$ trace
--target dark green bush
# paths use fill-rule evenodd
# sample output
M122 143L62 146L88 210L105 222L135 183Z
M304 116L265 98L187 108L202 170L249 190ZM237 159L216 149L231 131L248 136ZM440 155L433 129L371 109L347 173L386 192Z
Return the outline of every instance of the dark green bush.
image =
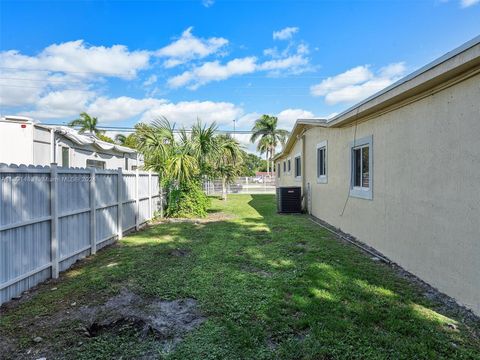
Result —
M207 210L210 203L209 199L202 190L199 183L192 181L181 185L177 188L172 188L168 194L166 214L167 217L185 218L204 217L207 215Z

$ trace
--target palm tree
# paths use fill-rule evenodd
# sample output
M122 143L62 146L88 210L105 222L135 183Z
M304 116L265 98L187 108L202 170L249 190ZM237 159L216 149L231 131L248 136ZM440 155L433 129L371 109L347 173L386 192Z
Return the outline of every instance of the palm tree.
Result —
M202 123L197 119L197 123L192 126L190 139L191 145L192 155L197 159L201 173L207 176L210 174L212 165L210 160L208 159L219 151L217 138L215 133L218 127L214 121L210 126L200 124Z
M270 143L267 137L265 137L260 139L257 145L257 150L261 155L265 153L266 154L267 170L267 174L269 171L269 166L270 164L269 159L270 147Z
M226 201L226 186L241 172L242 152L239 143L229 135L219 135L215 134L217 128L215 123L208 126L204 125L199 121L192 127L191 132L181 128L176 137L174 128L166 118L162 117L149 124L140 124L136 126L135 138L138 150L144 154L145 169L157 172L170 189L178 189L193 183L198 184L206 177L218 176L222 178L223 197Z
M243 161L242 152L239 143L229 135L217 135L216 137L217 149L216 154L213 158L215 162L215 172L222 178L222 198L225 202L227 199L227 184L232 182L239 175L242 170L241 164Z
M286 141L289 134L288 130L278 129L277 126L278 122L278 118L274 116L267 115L263 115L258 119L256 120L252 130L251 142L253 143L259 139L260 140L256 148L261 152L267 152L267 163L270 155L271 162L271 169L273 172L273 159L275 155L275 149L279 144L284 146Z
M98 123L98 119L96 117L92 117L85 112L80 113L80 117L72 121L68 124L68 126L73 127L80 127L79 132L79 133L83 133L88 132L91 134L99 135L104 133L106 131L99 130L97 127Z
M177 145L174 136L174 126L172 126L166 118L162 117L155 120L150 124L140 124L136 126L136 135L138 150L144 154L144 166L146 170L152 170L156 172L164 179L168 176L167 171L168 163L173 154L175 154Z
M126 143L127 139L127 137L123 134L117 134L115 137L115 142L120 145L124 145Z

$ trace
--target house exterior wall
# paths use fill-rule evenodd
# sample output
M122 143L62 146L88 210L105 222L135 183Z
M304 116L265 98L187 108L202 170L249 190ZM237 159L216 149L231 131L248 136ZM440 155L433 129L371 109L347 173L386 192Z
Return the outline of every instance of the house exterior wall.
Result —
M19 163L29 164L33 162L33 156L34 152L33 143L33 125L25 122L7 121L0 120L0 163Z
M107 151L99 149L93 146L84 146L81 148L67 139L60 137L57 144L56 151L56 157L58 165L62 166L62 147L70 147L69 155L70 167L86 167L87 160L105 161L105 169L116 169L121 168L125 170L132 170L132 166L136 165L140 166L144 163L140 161L138 165L137 165L136 154L123 153L113 154ZM128 165L128 169L125 169L125 157L129 158Z
M303 171L305 188L310 182L311 190L311 214L339 228L378 250L406 269L480 314L480 76L476 75L434 94L367 121L343 128L330 128L314 127L305 132L305 165ZM373 136L373 199L369 200L349 196L351 172L350 145L354 138L358 139ZM327 140L327 183L316 183L316 144ZM297 185L294 178L282 173L279 182L279 186ZM298 140L293 149L277 162L297 153L302 141Z
M144 164L141 158L137 161L137 153L125 153L114 151L102 150L92 145L81 146L74 143L63 136L58 134L55 135L57 145L53 155L51 142L52 136L50 129L40 126L36 126L31 122L22 121L2 120L0 123L0 163L13 164L39 165L45 166L55 162L62 167L62 147L69 147L69 167L86 167L87 160L105 161L105 169L116 169L121 168L125 170L133 170L132 166L140 167ZM126 163L125 158L128 158L128 169L126 169Z

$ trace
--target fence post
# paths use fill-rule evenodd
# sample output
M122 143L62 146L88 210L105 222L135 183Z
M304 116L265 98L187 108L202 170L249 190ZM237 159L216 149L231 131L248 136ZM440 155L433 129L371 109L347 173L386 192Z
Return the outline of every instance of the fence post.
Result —
M248 193L249 192L249 188L248 177L245 178L246 186L246 192Z
M139 190L139 172L137 167L136 172L136 215L136 230L138 231L140 227L140 209Z
M160 183L160 175L158 178L158 190L160 190L160 218L164 219L163 218L163 188L161 184Z
M96 179L95 168L90 168L90 231L91 251L91 255L96 254L96 183L95 185Z
M123 175L122 168L120 167L118 168L117 177L117 239L119 240L123 238Z
M152 175L150 171L149 170L148 177L148 196L149 214L149 219L151 219L153 218L152 207Z
M57 181L58 181L57 163L51 163L50 186L51 215L51 276L55 279L59 277L59 258L58 254L59 250L58 243L58 185Z

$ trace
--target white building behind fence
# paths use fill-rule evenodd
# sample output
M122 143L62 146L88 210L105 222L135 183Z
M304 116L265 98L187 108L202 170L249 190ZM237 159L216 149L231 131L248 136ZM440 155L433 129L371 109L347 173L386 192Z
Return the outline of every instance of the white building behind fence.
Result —
M67 167L92 167L100 169L115 169L134 170L143 166L142 156L134 149L103 141L94 135L86 133L81 134L68 126L46 125L34 122L32 118L16 116L7 116L0 119L0 163L8 163L46 166L52 163L56 163L60 166Z

